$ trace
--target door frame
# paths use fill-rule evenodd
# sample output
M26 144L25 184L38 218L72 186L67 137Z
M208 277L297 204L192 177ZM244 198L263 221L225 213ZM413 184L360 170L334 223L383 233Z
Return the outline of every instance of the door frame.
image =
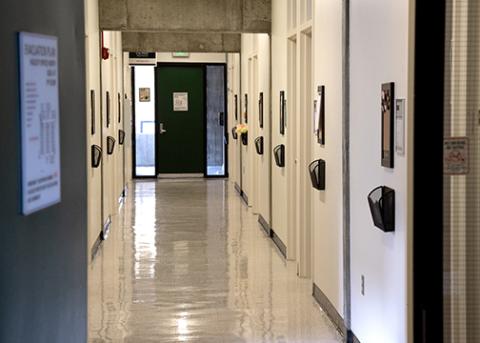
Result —
M228 89L227 78L228 76L227 63L215 62L210 63L186 62L158 62L155 67L155 69L161 67L183 67L202 68L203 72L203 88L204 106L203 110L204 134L203 147L205 163L204 164L204 178L212 179L219 178L229 178L228 147L230 143L228 132L228 120L229 116L228 109ZM226 142L224 151L225 171L225 175L215 175L209 176L207 173L208 169L207 160L207 123L206 119L207 111L207 94L206 90L207 82L207 66L223 66L224 70L224 92L225 96L224 107L224 138ZM132 113L132 177L138 179L156 179L158 176L158 147L157 149L159 131L157 106L155 94L155 176L136 176L136 159L135 120L136 116L135 97L135 69L132 68L131 78L132 86L132 101L133 99ZM155 84L158 81L155 73Z
M297 108L299 115L297 118L297 134L296 141L299 160L298 172L299 184L299 188L297 194L300 206L297 213L299 226L297 239L298 245L298 249L297 253L298 259L298 276L306 278L313 278L313 232L312 209L312 196L309 176L307 172L307 166L311 162L312 154L312 139L310 134L302 135L301 132L312 132L312 125L310 113L312 112L313 96L313 30L311 26L298 33L297 39L299 40L297 47L297 52L300 62L297 66L298 74L297 85L299 92Z
M413 253L412 257L413 265L413 300L412 334L414 343L440 343L444 342L443 331L443 225L443 149L444 127L444 84L446 21L446 0L440 0L435 6L416 0L415 19L414 94L413 105L414 123L413 170ZM426 113L435 114L435 119L424 115ZM431 210L425 211L427 201Z
M156 68L163 67L174 67L201 68L203 71L203 99L204 106L203 110L204 136L203 144L204 158L204 178L210 179L221 178L228 178L229 173L228 170L228 149L224 148L225 174L223 175L214 175L210 176L207 174L208 170L207 155L207 139L208 135L207 118L207 66L223 66L224 72L224 112L225 116L224 119L224 140L226 140L226 147L229 143L228 138L227 131L228 123L227 125L228 115L227 68L227 63L220 63L180 62L158 62ZM156 136L155 143L157 147L157 140L159 132L159 126L156 124ZM156 170L158 170L158 147L156 150ZM158 124L159 120L156 116L156 121ZM158 81L155 77L155 82L159 82ZM157 110L155 115L157 116Z

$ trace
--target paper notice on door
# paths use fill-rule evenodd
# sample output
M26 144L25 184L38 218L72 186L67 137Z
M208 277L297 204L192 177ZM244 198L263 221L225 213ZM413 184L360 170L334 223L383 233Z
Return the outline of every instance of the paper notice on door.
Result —
M469 141L467 137L453 137L444 139L444 174L449 175L464 175L468 174L469 170Z
M173 103L174 111L188 111L188 93L186 92L174 92L173 95Z

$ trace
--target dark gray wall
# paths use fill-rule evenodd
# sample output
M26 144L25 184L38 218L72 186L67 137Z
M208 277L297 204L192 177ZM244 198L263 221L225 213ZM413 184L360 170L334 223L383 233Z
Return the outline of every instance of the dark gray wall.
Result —
M83 1L73 0L0 0L0 7L0 181L0 342L10 343L71 342L86 342L87 309L86 202L85 92L84 37L84 14ZM17 31L27 31L59 36L59 65L61 125L62 203L27 217L19 216L19 174L20 147L19 143L19 107L17 41Z

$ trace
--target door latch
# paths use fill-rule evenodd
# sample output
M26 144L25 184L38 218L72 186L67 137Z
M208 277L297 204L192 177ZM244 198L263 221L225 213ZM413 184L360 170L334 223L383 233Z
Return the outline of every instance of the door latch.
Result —
M162 134L166 133L167 131L168 130L164 129L164 123L160 123L159 126L159 133Z

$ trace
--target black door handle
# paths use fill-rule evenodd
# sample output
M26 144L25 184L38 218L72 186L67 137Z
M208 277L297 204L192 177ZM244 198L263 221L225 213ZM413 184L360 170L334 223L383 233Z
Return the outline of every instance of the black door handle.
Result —
M97 145L92 145L91 148L91 164L92 168L98 168L100 165L102 158L102 148Z
M112 155L114 151L115 143L116 142L114 138L110 136L108 136L107 139L107 153L108 155Z
M224 112L219 112L219 124L220 126L224 126Z

